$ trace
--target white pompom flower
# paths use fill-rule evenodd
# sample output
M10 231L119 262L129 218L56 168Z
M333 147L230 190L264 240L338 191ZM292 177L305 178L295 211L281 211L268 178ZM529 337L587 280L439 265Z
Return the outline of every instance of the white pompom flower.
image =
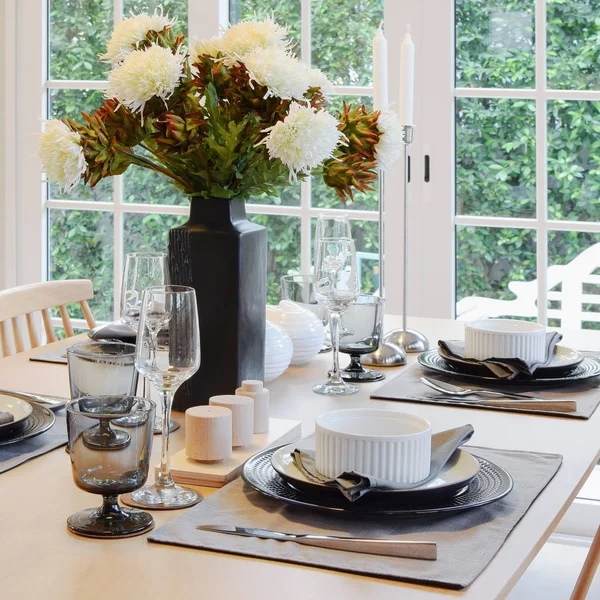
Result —
M330 94L333 90L333 85L322 71L318 69L314 68L307 68L308 87L313 88L317 87L320 88L323 94Z
M258 47L253 50L243 57L242 61L249 73L250 80L268 88L266 97L273 96L283 99L302 99L309 86L309 70L292 55L278 47L262 48Z
M177 20L170 18L157 10L151 15L146 13L142 13L120 21L115 27L112 35L107 45L107 49L106 53L100 56L101 60L115 65L122 61L125 57L137 48L139 43L146 38L147 32L152 31L161 32L166 26L173 26Z
M220 43L222 51L227 57L236 58L242 57L257 48L268 48L277 47L284 50L289 47L289 43L286 38L288 34L288 29L276 23L272 18L269 17L262 21L244 21L234 25L225 31L221 39Z
M338 128L338 121L334 116L323 110L317 111L311 107L292 102L288 114L284 120L263 131L269 135L260 143L266 145L270 159L279 159L290 171L290 180L295 181L299 173L309 174L310 170L322 164L326 159L331 158L336 147L343 137Z
M70 191L78 182L86 170L87 166L82 148L80 144L80 137L78 133L74 132L62 121L54 119L46 121L44 130L39 139L38 154L42 162L48 181L59 183L64 193Z
M396 113L390 110L382 110L377 120L377 127L382 134L375 148L375 153L378 167L384 170L390 169L394 163L403 155L404 147L402 140L402 127Z
M158 97L165 101L170 98L182 77L185 55L179 52L174 53L169 49L153 44L148 48L131 52L120 65L109 74L106 96L110 98L114 98L131 110L143 114L145 104L154 97Z
M203 55L215 58L222 50L221 38L215 36L210 38L204 39L193 38L190 47L190 64L198 63L198 57Z

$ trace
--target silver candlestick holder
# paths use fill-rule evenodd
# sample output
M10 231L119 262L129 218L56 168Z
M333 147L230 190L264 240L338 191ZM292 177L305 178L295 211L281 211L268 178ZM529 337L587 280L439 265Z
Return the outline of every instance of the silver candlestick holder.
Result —
M404 235L404 242L403 297L403 323L401 329L396 329L386 334L383 339L383 343L378 350L363 357L361 363L372 366L398 366L406 363L406 352L421 352L429 348L428 340L422 333L408 328L407 321L407 299L408 231L408 146L413 140L413 126L402 126L402 141L404 145L404 182L403 191ZM384 279L385 275L385 242L384 219L385 212L383 172L380 171L379 202L379 232L380 296L385 297Z

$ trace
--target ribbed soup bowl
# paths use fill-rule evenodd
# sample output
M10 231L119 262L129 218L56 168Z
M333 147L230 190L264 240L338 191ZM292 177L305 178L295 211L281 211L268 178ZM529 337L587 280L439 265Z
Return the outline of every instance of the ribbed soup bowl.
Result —
M334 478L345 472L353 472L403 484L417 483L429 476L431 455L431 426L429 422L417 416L384 409L368 409L358 408L338 410L326 413L317 418L315 426L315 458L317 470L327 477Z

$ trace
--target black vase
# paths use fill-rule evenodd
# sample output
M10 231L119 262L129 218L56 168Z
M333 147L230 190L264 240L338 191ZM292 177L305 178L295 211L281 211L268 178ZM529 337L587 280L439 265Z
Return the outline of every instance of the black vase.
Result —
M183 411L192 406L207 404L211 395L232 394L244 379L263 379L264 369L267 268L267 232L265 228L247 220L244 201L238 200L191 198L190 219L183 225L169 231L169 267L171 284L191 286L196 290L199 314L201 349L201 365L199 371L183 384L176 393L173 406L175 411Z

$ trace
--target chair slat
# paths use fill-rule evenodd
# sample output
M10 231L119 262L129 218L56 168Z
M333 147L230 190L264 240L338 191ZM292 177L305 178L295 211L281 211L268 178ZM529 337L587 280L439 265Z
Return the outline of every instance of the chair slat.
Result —
M65 305L60 305L59 310L61 317L62 323L67 337L71 337L74 336L74 332L67 309Z
M587 597L587 593L600 563L600 526L597 531L577 581L570 600L583 600Z
M8 338L6 321L0 321L0 350L3 357L11 355L11 349Z
M43 309L41 312L45 331L47 340L47 343L56 342L56 337L52 325L50 315L48 309Z
M31 348L36 348L40 345L35 328L35 326L32 313L26 313L26 320L28 332Z
M81 308L87 324L89 328L94 328L96 325L96 323L90 308L87 301L83 299L80 303Z
M17 317L13 317L11 320L12 325L13 337L15 348L17 353L24 351L24 347L18 322Z

